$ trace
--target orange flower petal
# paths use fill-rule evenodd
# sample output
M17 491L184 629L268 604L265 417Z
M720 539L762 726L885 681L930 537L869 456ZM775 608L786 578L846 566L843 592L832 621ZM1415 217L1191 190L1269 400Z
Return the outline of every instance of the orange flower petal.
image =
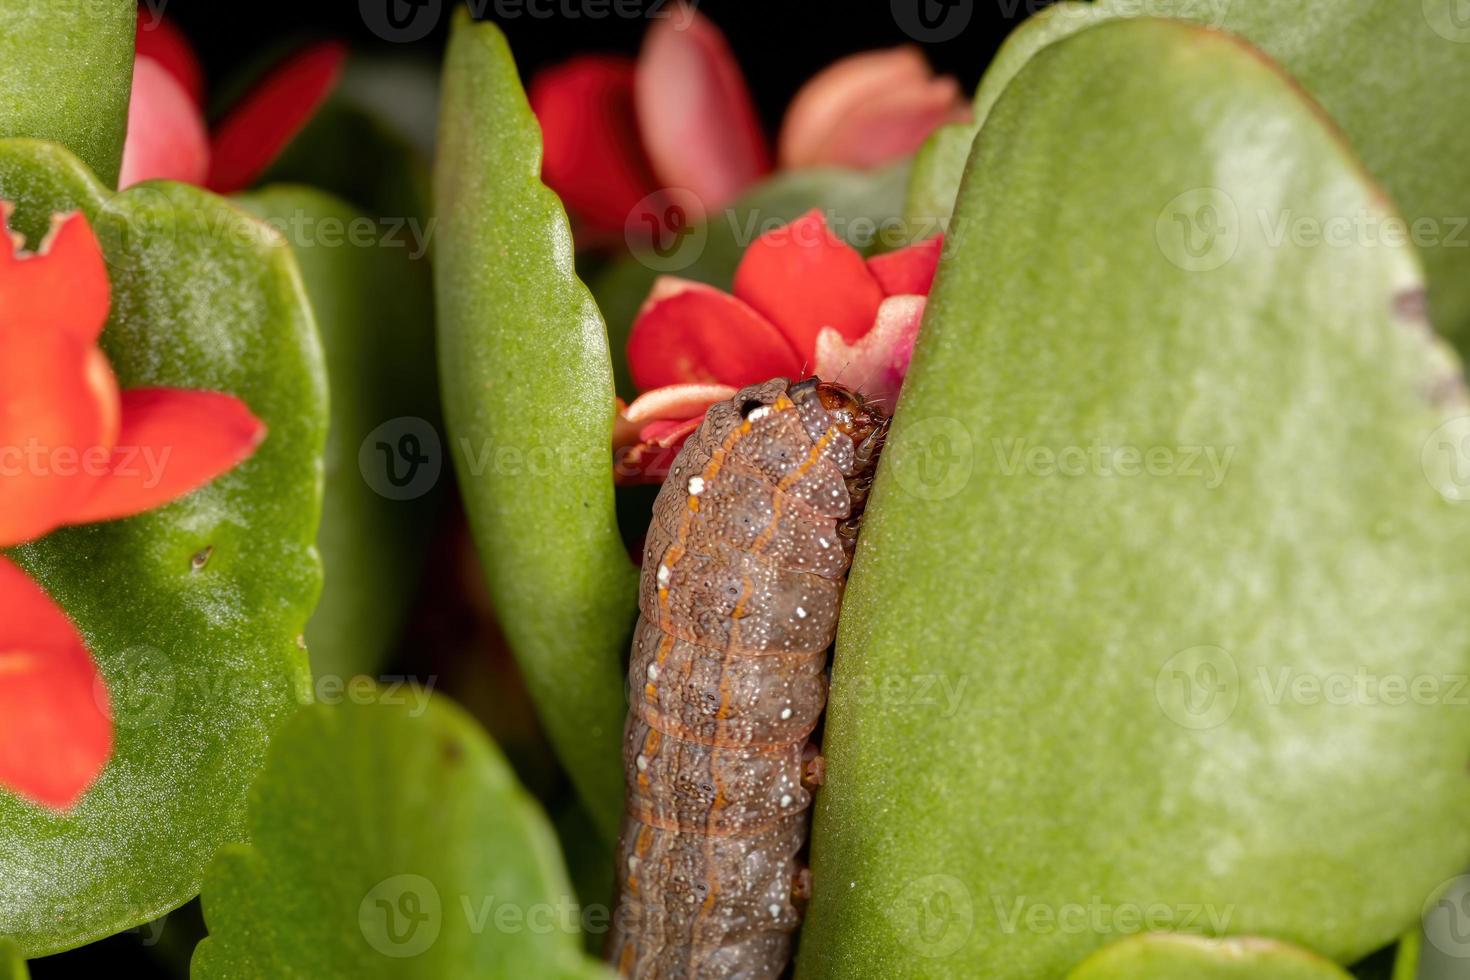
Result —
M661 277L635 320L628 341L628 359L633 381L642 391L686 383L713 383L736 386L763 381L772 377L792 375L802 367L796 352L777 328L741 300L710 286L673 277Z
M207 186L218 193L231 193L248 187L278 156L307 124L336 85L346 59L347 47L339 42L321 42L297 52L272 71L227 114L214 133Z
M135 61L126 137L119 180L119 189L150 179L168 179L202 185L209 171L209 139L202 114L178 80L157 62L140 55Z
M11 545L37 537L69 521L76 507L87 497L117 436L119 423L118 393L111 368L99 349L67 333L0 324L0 451L0 546Z
M621 236L636 206L657 188L652 168L642 148L634 114L634 64L631 59L605 56L581 56L537 73L528 90L528 99L542 129L543 149L542 179L560 196L566 208L591 229L605 235Z
M868 268L886 295L928 295L937 267L943 244L942 234L867 260Z
M719 29L688 5L678 4L652 26L646 37L637 64L635 95L639 131L658 179L665 186L687 189L703 202L705 210L721 208L771 170L771 156L755 107L741 69Z
M76 803L101 773L112 751L112 728L107 693L81 637L63 611L18 567L0 556L0 786L52 809L65 810Z
M84 344L95 342L105 323L110 305L110 289L106 266L99 246L85 218L79 212L53 217L51 230L34 253L19 252L19 238L8 230L8 219L14 207L7 202L0 202L0 314L6 327L23 328L34 333L65 332ZM15 357L7 350L6 357Z
M189 493L248 458L265 437L266 428L237 397L219 392L161 388L140 388L121 393L122 425L105 473L96 482L90 495L70 512L69 522L76 523L114 519L141 513Z
M734 294L772 322L808 362L815 351L816 336L825 327L832 327L850 341L862 336L871 326L884 293L859 254L830 231L820 211L812 210L789 224L761 235L747 250L735 273Z
M203 71L191 45L181 31L159 13L140 7L138 14L135 51L138 56L150 58L157 62L175 78L196 106L202 106L205 98L205 85Z

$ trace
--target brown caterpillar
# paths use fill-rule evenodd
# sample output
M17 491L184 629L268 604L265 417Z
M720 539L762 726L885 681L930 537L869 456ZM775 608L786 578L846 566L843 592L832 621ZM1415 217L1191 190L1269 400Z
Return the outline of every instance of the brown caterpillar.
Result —
M625 733L626 812L616 858L618 900L606 954L622 975L653 980L677 978L776 978L785 968L811 883L799 857L808 833L811 788L820 781L821 761L807 745L827 700L825 668L861 515L889 420L841 385L809 380L793 385L778 379L743 389L727 402L716 403L679 453L657 498L644 552L638 618L629 667L630 712Z

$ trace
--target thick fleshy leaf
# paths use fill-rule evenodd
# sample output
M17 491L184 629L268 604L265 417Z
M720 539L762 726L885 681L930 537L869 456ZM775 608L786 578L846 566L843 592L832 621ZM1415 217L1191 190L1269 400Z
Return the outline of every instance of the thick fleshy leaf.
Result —
M21 954L17 946L8 938L0 937L0 980L29 980L29 972L27 968L25 959Z
M135 63L127 133L119 179L121 189L149 179L168 179L197 184L203 183L209 170L209 138L201 111L180 82L158 62L141 55Z
M349 704L307 707L278 734L250 800L251 843L224 849L209 869L202 898L210 935L197 947L190 974L198 980L255 977L443 978L588 978L608 975L580 952L580 914L550 825L485 733L458 707L423 690L394 691L369 685Z
M321 584L316 542L327 397L320 348L295 266L285 242L232 205L196 188L164 183L143 185L111 197L74 157L51 143L0 141L0 197L19 201L16 224L33 235L57 212L79 209L89 216L114 275L112 315L101 341L123 387L175 387L227 392L241 399L269 428L269 437L249 460L187 497L134 518L61 530L10 554L75 621L111 693L116 732L115 755L96 785L63 819L0 792L0 928L33 957L55 952L149 921L197 893L204 867L218 845L244 837L244 799L271 734L310 692L302 631Z
M871 326L884 293L860 254L829 229L821 212L814 209L786 225L764 233L752 243L735 272L733 292L769 320L785 335L800 356L810 357L815 350L816 336L825 327L833 328L850 341L863 335Z
M360 244L323 235L374 222L354 207L320 191L297 186L270 186L240 198L240 204L280 229L292 241L325 350L331 393L323 514L318 539L324 570L324 590L305 632L312 664L318 678L375 674L398 641L422 571L444 466L435 377L432 285L426 260L380 240Z
M910 233L900 223L907 169L900 165L874 173L833 169L810 170L781 174L759 185L736 204L687 228L671 249L660 252L644 249L617 261L592 281L593 289L608 325L619 395L632 399L638 392L632 382L625 355L627 339L636 316L661 272L731 290L736 269L747 247L759 233L786 224L815 207L820 209L833 229L863 254L894 247L934 234L933 227Z
M326 100L340 76L346 56L346 47L338 42L320 42L295 53L261 79L216 126L210 150L210 168L207 183L211 189L224 193L238 191L250 185L282 152Z
M1230 916L1217 930L1277 936L1346 963L1389 943L1470 853L1470 782L1463 771L1470 726L1456 683L1470 668L1470 512L1456 500L1457 430L1437 427L1469 412L1456 360L1414 311L1422 282L1412 251L1380 240L1276 239L1272 217L1392 222L1386 199L1293 82L1242 41L1178 21L1138 19L1082 31L1029 62L995 106L971 162L868 510L844 606L823 743L828 762L812 843L815 890L799 953L801 977L982 976L999 979L1062 975L1141 916L1158 930Z
M108 698L91 657L74 625L37 584L7 559L0 557L0 692L0 790L8 790L51 809L69 809L95 781L112 751L112 731Z
M95 236L84 217L75 213L51 217L45 238L24 250L9 218L13 205L0 200L0 309L4 315L4 325L30 334L63 332L80 343L90 346L100 334L110 309L110 287L107 268Z
M163 67L178 83L196 106L204 106L206 91L203 70L187 38L174 24L163 16L161 6L157 9L149 9L146 5L138 9L136 40L136 54L153 60Z
M1309 17L1300 6L1265 0L1233 0L1220 4L1181 0L1142 4L1132 0L1106 0L1090 5L1069 0L1043 9L1013 32L987 70L975 97L975 121L978 126L1016 72L1040 49L1093 23L1118 17L1173 15L1237 33L1279 60L1342 128L1365 164L1394 197L1408 223L1402 235L1421 247L1428 274L1432 320L1465 351L1470 349L1470 233L1464 220L1470 213L1470 131L1470 103L1456 95L1470 88L1470 28L1459 0L1330 0L1312 5ZM934 184L934 193L914 188L910 202L922 208L910 216L947 217L953 200L939 188L955 188L966 155L945 151L945 168L915 168ZM950 145L969 141L948 133L938 138Z
M900 249L873 257L867 263L869 270L886 295L927 295L930 290L937 267L943 243L943 235L938 235Z
M634 64L631 59L607 56L581 56L536 74L529 88L529 99L541 129L544 151L542 177L576 217L598 233L620 236L639 202L658 187L639 134L634 105Z
M644 391L671 385L694 384L717 384L737 387L777 376L792 376L801 369L801 357L779 329L741 300L725 292L693 281L666 277L656 283L629 336L627 355L634 383Z
M0 138L21 137L57 141L84 160L109 188L116 185L123 148L134 58L134 39L137 6L135 0L100 0L84 3L38 3L31 0L0 0Z
M913 348L921 326L925 305L925 297L912 294L887 297L880 306L872 330L850 345L835 329L826 328L818 335L813 373L820 378L841 383L858 391L885 411L891 413L910 363Z
M771 170L771 155L752 98L739 65L719 29L693 8L682 4L651 24L636 66L635 100L638 129L660 185L690 191L706 211L724 207Z
M241 399L224 392L166 388L134 388L121 392L121 423L110 459L82 502L68 514L68 523L77 524L132 516L180 498L231 469L250 456L266 437L266 428Z
M622 661L635 613L636 580L616 525L609 457L614 397L606 332L596 305L575 274L571 240L562 206L539 179L540 139L504 36L493 24L472 22L461 10L452 32L446 69L434 194L439 228L435 266L441 384L457 469L490 591L544 725L601 830L615 834L623 797L620 736L625 714Z
M1335 964L1307 950L1274 940L1251 938L1213 939L1183 934L1140 934L1116 942L1093 955L1067 975L1067 980L1179 980L1186 977L1192 980L1351 980L1351 975Z

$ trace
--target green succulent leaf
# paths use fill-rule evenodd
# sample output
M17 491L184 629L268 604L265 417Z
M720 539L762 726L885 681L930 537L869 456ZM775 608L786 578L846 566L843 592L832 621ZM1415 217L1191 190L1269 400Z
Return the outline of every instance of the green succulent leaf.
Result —
M11 553L71 615L93 652L111 693L116 733L115 755L99 781L73 811L61 817L0 794L0 928L34 958L150 921L196 894L204 868L219 844L243 837L244 796L272 732L311 692L301 632L321 586L316 550L327 406L321 349L296 266L284 240L225 201L192 186L147 183L112 197L71 153L53 143L0 140L0 198L18 203L17 225L36 242L54 213L79 209L89 217L109 263L113 311L101 341L123 388L156 385L222 390L240 396L270 429L265 442L248 461L180 501L128 520L64 529Z
M667 274L703 282L727 291L732 287L734 272L747 247L762 233L786 224L813 208L820 209L837 235L865 253L885 251L939 232L937 223L910 228L902 222L903 195L908 182L909 166L905 163L870 172L834 168L801 170L779 174L749 190L738 202L667 238L659 252L647 248L613 261L590 282L608 327L618 394L629 401L636 396L626 361L626 341L637 313L659 275Z
M466 713L442 697L367 685L339 705L316 704L300 712L279 734L250 797L250 843L224 848L209 869L202 900L210 936L198 946L190 972L194 978L447 977L505 978L605 976L580 950L581 911L566 875L551 827L491 741Z
M29 980L29 973L24 956L20 953L19 949L12 940L0 936L0 980Z
M1420 930L1416 929L1403 937L1398 945L1393 967L1392 980L1414 980L1418 976L1422 945L1422 936Z
M137 5L133 0L100 0L84 3L0 0L0 138L19 137L56 141L67 147L88 165L108 188L116 188L125 134L133 68Z
M1306 6L1267 0L1165 0L1143 4L1133 0L1063 1L1026 20L1008 39L982 79L975 100L976 130L1016 72L1039 50L1090 25L1114 18L1168 14L1234 32L1262 48L1296 77L1342 128L1365 164L1393 195L1405 219L1401 229L1390 232L1421 247L1428 275L1433 321L1464 350L1470 349L1470 171L1470 105L1459 94L1470 89L1470 26L1459 0L1328 0ZM959 137L946 129L920 154L943 159L943 166L917 168L920 179L909 191L910 215L948 214L943 191L955 189L964 157L951 151Z
M462 12L454 24L445 68L439 152L433 177L438 224L435 267L441 382L453 457L492 598L549 735L604 835L615 835L623 794L620 737L626 711L621 664L635 616L636 574L616 527L610 457L614 394L606 331L598 308L574 271L570 233L561 203L540 181L541 140L504 37L493 24L472 22Z
M1458 362L1422 319L1422 280L1412 248L1274 237L1274 220L1287 212L1325 225L1346 215L1391 221L1391 205L1292 82L1242 42L1177 20L1106 23L1051 46L1029 61L994 107L974 150L862 534L842 616L825 736L829 780L818 797L813 849L815 895L801 945L801 977L1060 976L1119 931L1113 911L1162 909L1148 928L1275 935L1347 963L1392 941L1431 891L1470 856L1469 716L1455 704L1470 652L1470 510L1459 504L1458 434L1467 410ZM1076 97L1108 88L1107 105Z
M326 452L325 500L318 541L325 572L324 590L305 632L312 665L318 677L344 678L378 671L399 638L423 565L444 457L439 433L434 354L432 281L426 259L412 257L408 244L393 236L383 223L332 195L307 187L275 185L241 197L239 203L284 234L292 244L323 343L331 392L331 415Z
M1067 975L1067 980L1175 980L1186 977L1196 980L1351 980L1351 975L1335 964L1307 950L1270 939L1244 938L1215 939L1179 934L1140 934L1117 941L1094 954Z

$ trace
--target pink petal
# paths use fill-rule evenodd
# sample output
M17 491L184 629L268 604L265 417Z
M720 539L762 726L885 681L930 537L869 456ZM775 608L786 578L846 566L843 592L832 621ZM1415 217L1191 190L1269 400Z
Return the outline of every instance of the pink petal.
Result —
M941 234L900 249L877 256L867 261L868 268L886 295L927 295L931 288L943 245L943 235Z
M281 153L312 118L338 82L348 52L341 42L324 42L302 49L266 75L223 119L216 130L211 149L207 186L218 193L231 193L248 187Z
M839 382L857 390L891 414L909 365L915 340L919 331L926 302L926 297L902 295L887 298L883 301L872 329L855 343L850 344L834 329L823 330L817 339L815 375L825 380Z
M94 664L78 632L63 611L19 567L0 556L0 786L54 810L66 810L77 802L102 771L112 751L112 728L108 698Z
M665 386L645 392L626 408L622 415L630 422L639 423L657 420L682 420L697 415L702 415L710 404L733 397L737 389L728 385L692 383Z
M634 64L631 59L606 56L581 56L537 73L528 88L528 99L542 129L543 147L542 178L561 198L568 211L593 231L606 235L622 235L635 208L657 188L652 168L642 147L634 112Z
M119 189L150 179L168 179L202 185L209 171L209 139L200 110L180 82L159 63L148 57L139 56L135 62L126 137L119 180Z
M801 367L797 354L780 331L747 304L711 286L672 277L661 277L635 320L627 345L628 360L634 383L643 391L687 383L713 383L738 387L778 376L793 376Z
M158 13L139 7L135 51L138 56L147 57L159 63L178 81L195 105L202 106L205 98L205 84L202 68L187 38L168 20Z
M832 327L850 341L869 331L884 293L859 254L829 230L820 211L812 210L789 224L761 235L746 251L734 276L734 294L772 322L802 357L809 360L815 350L816 336L825 327Z
M688 189L710 210L723 207L771 169L770 153L746 81L720 30L688 5L679 4L649 30L636 67L635 96L639 129L657 177L664 186Z
M954 78L934 76L921 52L908 46L850 56L831 65L801 88L788 111L779 140L781 167L794 168L829 165L871 168L911 155L938 125L969 118L969 106Z
M238 398L221 392L160 388L139 388L121 393L122 421L115 451L89 497L70 513L69 523L81 523L126 517L157 507L191 492L248 458L265 438L265 427Z

